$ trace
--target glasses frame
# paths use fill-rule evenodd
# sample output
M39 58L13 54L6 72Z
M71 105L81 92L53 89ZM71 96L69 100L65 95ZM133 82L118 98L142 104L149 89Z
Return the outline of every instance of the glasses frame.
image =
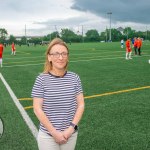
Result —
M57 53L49 53L49 55L51 55L55 58L59 58L61 54L62 58L67 58L69 54L67 51L67 53L65 52L60 53L56 52Z

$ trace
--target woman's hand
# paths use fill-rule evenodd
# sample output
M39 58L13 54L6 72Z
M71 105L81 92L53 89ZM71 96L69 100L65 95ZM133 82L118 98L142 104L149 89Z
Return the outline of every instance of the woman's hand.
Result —
M63 131L62 133L66 140L67 139L71 137L71 136L74 132L74 129L71 125L70 127Z
M56 143L60 144L64 144L67 143L67 139L65 137L62 132L56 130L51 133L53 137L54 138Z

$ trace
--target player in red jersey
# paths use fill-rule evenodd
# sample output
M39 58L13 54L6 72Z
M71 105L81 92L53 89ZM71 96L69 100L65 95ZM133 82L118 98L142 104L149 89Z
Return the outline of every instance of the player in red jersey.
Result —
M11 55L16 55L16 50L14 42L13 42L11 46L12 50L12 51Z
M137 42L138 55L141 56L141 53L142 41L140 37L138 37Z
M127 59L132 59L131 56L132 51L130 41L130 40L129 38L126 42L126 59L129 60Z
M134 41L134 47L135 55L137 55L137 38L135 36Z
M4 48L3 44L0 43L0 64L2 68L2 60Z

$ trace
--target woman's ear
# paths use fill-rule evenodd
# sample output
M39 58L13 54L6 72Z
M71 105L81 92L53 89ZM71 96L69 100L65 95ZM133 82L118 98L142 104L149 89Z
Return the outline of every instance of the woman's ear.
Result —
M46 56L48 57L48 61L51 62L52 60L51 61L51 56L50 55Z

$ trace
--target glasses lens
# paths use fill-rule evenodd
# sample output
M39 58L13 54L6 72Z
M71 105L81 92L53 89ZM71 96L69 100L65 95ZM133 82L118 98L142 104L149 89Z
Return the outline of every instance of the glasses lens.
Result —
M68 55L68 53L62 53L62 55L61 53L62 57L67 57Z
M60 57L60 55L64 58L66 58L68 55L68 53L64 52L62 53L51 53L48 55L53 55L53 57L58 58Z

